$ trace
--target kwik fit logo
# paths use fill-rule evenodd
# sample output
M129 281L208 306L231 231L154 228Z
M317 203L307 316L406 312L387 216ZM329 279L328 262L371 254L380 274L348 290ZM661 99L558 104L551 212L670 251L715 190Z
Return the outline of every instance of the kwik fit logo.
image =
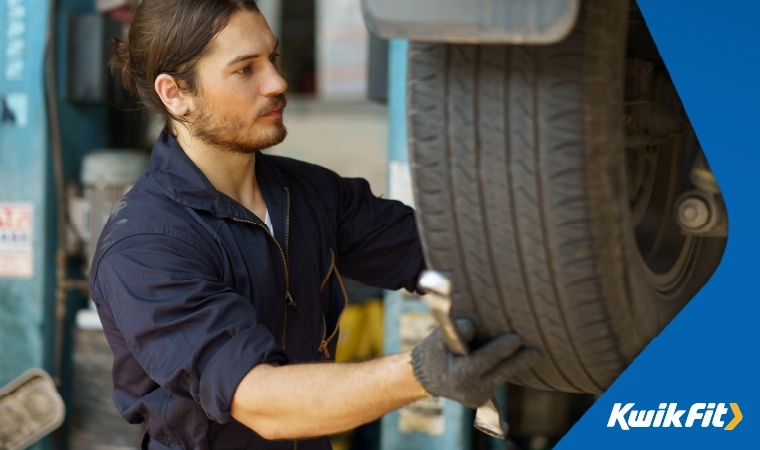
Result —
M649 428L658 427L667 428L672 427L677 428L708 427L721 428L725 430L733 430L741 421L743 417L737 403L730 403L730 410L726 407L726 403L696 403L685 409L679 409L677 403L660 403L657 410L634 410L635 403L614 403L607 425L610 429L618 426L623 430L630 430L630 428ZM726 416L729 412L733 413L733 417L729 422Z

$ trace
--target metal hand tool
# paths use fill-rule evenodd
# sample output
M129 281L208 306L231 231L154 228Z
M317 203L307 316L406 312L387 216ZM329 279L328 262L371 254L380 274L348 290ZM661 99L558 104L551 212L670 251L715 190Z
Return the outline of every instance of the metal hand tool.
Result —
M468 354L470 350L450 316L451 306L451 282L438 272L432 271L425 271L420 279L419 286L426 291L427 295L423 296L423 299L429 307L439 325L448 348L455 355L464 356ZM496 438L505 439L508 429L507 423L502 420L497 400L493 397L477 409L474 423L474 427L486 434Z
M29 447L60 427L64 421L66 413L64 403L51 376L41 369L33 368L24 373L7 385L0 387L0 450L22 450Z

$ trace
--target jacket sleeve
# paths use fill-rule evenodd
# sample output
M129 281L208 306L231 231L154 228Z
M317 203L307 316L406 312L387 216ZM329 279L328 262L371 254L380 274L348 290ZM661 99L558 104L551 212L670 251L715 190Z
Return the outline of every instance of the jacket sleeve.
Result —
M266 327L257 323L256 312L251 302L221 283L212 259L184 240L164 235L141 235L128 238L114 245L101 260L93 283L96 303L111 315L135 358L150 377L170 393L195 400L203 408L210 419L220 423L230 423L232 398L240 381L256 365L264 363L286 363L286 355Z
M425 265L413 209L399 201L378 198L372 194L367 180L355 178L340 178L340 204L338 210L338 267L343 275L371 286L393 290L404 288L411 292L416 292L418 278Z

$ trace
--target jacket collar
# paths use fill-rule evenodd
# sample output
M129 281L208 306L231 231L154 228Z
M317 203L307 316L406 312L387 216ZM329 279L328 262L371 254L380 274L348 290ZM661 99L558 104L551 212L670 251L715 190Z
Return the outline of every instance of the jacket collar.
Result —
M155 143L151 156L149 171L155 178L163 191L170 199L184 206L208 212L218 219L230 218L262 223L262 221L234 199L217 190L199 168L189 158L172 134L164 130ZM286 193L282 175L274 164L260 151L256 156L256 176L273 222L278 240L283 236L282 229L286 211Z

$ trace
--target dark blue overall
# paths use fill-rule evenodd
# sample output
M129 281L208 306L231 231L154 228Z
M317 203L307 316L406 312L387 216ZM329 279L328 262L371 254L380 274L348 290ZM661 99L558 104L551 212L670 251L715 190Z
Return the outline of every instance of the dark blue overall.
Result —
M399 202L376 198L365 180L342 178L327 169L290 159L258 153L254 168L272 221L274 232L242 205L216 190L169 133L164 132L154 146L149 169L115 209L101 236L90 274L90 288L115 359L113 369L114 403L129 423L147 423L143 446L148 449L240 450L247 449L293 449L294 441L268 442L230 416L231 401L237 385L252 368L261 363L291 364L330 360L335 352L340 315L346 303L341 275L379 288L414 290L424 263L412 209ZM297 441L298 450L331 448L327 437Z

